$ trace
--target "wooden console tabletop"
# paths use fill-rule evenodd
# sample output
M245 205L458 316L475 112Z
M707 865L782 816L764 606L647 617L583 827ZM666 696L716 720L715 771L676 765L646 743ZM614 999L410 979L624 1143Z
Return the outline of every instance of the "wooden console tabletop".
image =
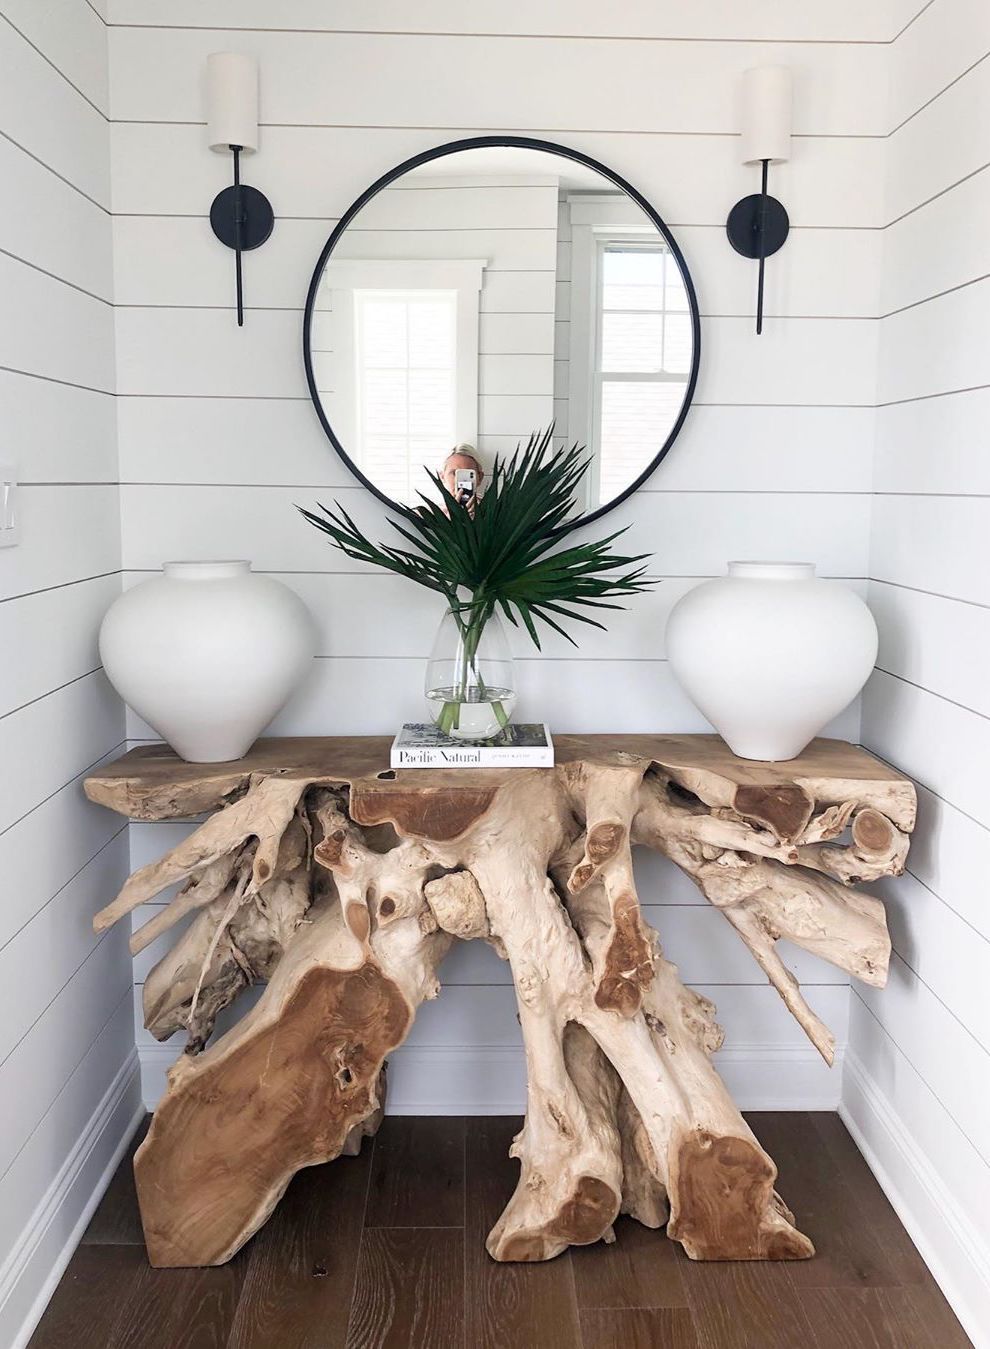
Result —
M726 917L828 1063L835 1043L775 950L783 936L874 986L885 984L890 947L882 903L852 886L902 871L916 812L913 785L864 751L839 741L817 740L798 759L774 765L738 760L717 736L557 736L555 769L387 770L390 737L264 739L236 764L187 764L161 744L138 748L86 779L87 796L134 819L161 820L214 812L187 840L135 874L94 921L100 931L178 881L181 891L130 939L135 954L187 915L194 919L145 980L145 1025L160 1039L184 1028L189 1040L134 1163L149 1258L158 1266L222 1264L266 1221L295 1171L357 1149L382 1117L385 1057L407 1036L419 1003L440 993L439 965L455 940L483 939L511 964L529 1073L526 1122L511 1151L522 1162L518 1187L486 1243L495 1260L540 1260L609 1236L620 1211L680 1241L694 1259L794 1259L815 1253L775 1189L776 1168L744 1122L709 1060L723 1040L713 1004L683 986L639 910L630 849L639 844L666 854ZM268 984L257 1006L207 1047L217 1014L251 983Z

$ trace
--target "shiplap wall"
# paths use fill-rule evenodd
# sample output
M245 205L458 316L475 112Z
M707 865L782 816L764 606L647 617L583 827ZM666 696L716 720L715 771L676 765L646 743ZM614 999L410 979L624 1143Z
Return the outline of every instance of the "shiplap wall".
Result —
M511 131L563 142L611 164L653 202L681 242L700 294L704 348L697 400L679 440L653 480L608 521L629 526L629 546L653 554L664 583L575 652L551 636L541 657L519 640L520 715L547 717L558 731L707 729L671 677L661 642L665 617L677 597L732 557L799 556L816 560L822 574L866 584L889 46L895 20L888 6L799 6L764 0L749 6L597 5L335 4L175 0L166 11L149 0L113 0L110 13L112 149L123 565L130 584L170 557L245 556L296 589L317 616L322 642L312 679L274 723L276 733L384 732L422 713L422 666L439 614L432 596L344 562L298 521L291 504L336 494L361 523L380 530L384 513L334 459L307 398L300 355L302 308L312 267L335 220L367 184L410 154L467 135ZM716 1000L729 1033L722 1068L746 1105L836 1104L840 1075L828 1073L726 926L672 870L652 861L641 870L642 896L684 975ZM445 970L443 997L422 1011L409 1044L395 1057L390 1109L519 1109L523 1076L513 996L503 967L485 951L460 951ZM206 211L230 173L229 160L206 149L201 82L207 53L226 48L254 52L260 60L262 139L244 174L270 194L278 219L271 241L245 260L246 325L233 323L231 257L212 239ZM769 270L766 334L754 335L754 268L725 245L726 210L758 182L739 162L735 89L746 66L779 59L795 67L795 155L773 177L796 228ZM840 972L792 952L810 1000L844 1041L849 992ZM130 833L135 866L176 841L184 825L135 825ZM155 1046L138 1027L148 1101L155 1101L176 1045ZM546 417L517 398L508 429L524 431ZM832 730L856 740L860 713L853 707ZM141 739L152 731L132 717L128 734Z
M889 144L875 479L869 599L880 628L878 667L863 697L863 743L917 780L920 816L905 877L884 887L894 948L889 985L881 993L854 984L843 1096L846 1114L976 1343L990 1345L990 1259L986 1215L990 1207L990 1024L985 995L990 959L990 913L986 874L990 804L985 768L990 749L990 455L990 235L990 9L984 0L934 0L891 48L892 133Z
M571 288L572 237L569 205L566 198L558 202L557 236L557 259L554 304L554 401L553 414L556 433L555 444L560 449L570 445L570 412Z
M0 552L0 1083L0 1344L19 1344L42 1306L141 1106L131 1017L130 966L125 933L94 937L91 916L127 875L128 839L120 821L84 801L80 783L85 769L120 747L125 735L123 709L99 668L95 634L103 612L120 588L119 513L115 432L107 53L105 19L84 0L1 0L0 16L0 173L5 205L0 217L0 457L19 464L21 545Z

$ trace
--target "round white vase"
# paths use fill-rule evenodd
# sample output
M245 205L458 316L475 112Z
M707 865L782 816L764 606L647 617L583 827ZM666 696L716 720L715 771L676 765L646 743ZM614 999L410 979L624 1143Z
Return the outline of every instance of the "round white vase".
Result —
M221 762L240 759L306 675L315 651L315 628L308 609L292 591L272 578L252 573L250 561L166 562L161 575L129 589L115 601L104 618L99 639L100 654L107 676L125 702L157 731L183 759L194 762Z
M813 563L730 562L727 577L710 580L691 590L673 608L666 627L666 651L675 675L692 700L738 757L777 762L796 757L825 725L851 702L867 680L877 655L877 628L870 610L858 596L840 584L815 579Z

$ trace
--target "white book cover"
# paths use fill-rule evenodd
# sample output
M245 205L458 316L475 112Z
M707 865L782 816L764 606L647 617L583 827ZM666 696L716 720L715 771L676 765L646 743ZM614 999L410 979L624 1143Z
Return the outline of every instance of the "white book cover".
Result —
M445 735L434 724L406 723L392 743L390 762L391 768L444 768L513 767L528 768L551 767L555 764L553 743L546 723L510 724L499 736L484 742L465 742Z

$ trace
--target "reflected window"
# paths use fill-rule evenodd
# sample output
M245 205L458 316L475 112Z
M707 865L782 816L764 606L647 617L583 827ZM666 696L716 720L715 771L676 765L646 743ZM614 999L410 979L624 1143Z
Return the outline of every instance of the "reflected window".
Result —
M597 262L597 304L595 308L593 435L594 467L598 477L594 499L605 502L622 493L650 462L666 438L682 404L692 361L692 334L688 300L679 268L665 243L599 240Z
M423 465L435 468L439 448L454 444L457 438L457 329L458 297L457 290L359 290L354 290L354 329L357 465L392 500L414 504L417 492L430 487Z

